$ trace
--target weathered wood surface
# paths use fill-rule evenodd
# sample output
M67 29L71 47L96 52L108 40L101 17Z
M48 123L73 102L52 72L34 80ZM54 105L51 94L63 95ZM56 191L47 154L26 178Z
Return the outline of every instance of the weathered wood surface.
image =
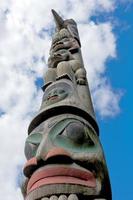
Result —
M97 200L111 200L111 190L107 167L102 147L99 138L99 131L95 116L85 69L82 57L80 40L76 23L73 19L63 20L53 9L52 11L56 24L56 30L53 36L48 61L48 69L44 75L44 79L45 84L42 89L43 89L44 93L41 106L39 111L29 125L28 136L25 143L25 155L27 159L26 165L24 167L24 174L26 179L22 187L22 190L25 200Z

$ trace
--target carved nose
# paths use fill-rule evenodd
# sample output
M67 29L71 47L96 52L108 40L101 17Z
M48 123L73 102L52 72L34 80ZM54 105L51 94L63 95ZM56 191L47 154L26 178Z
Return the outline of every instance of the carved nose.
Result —
M49 164L71 164L73 162L71 157L70 153L69 153L65 150L62 148L55 148L57 147L53 148L45 155L42 155L42 154L38 157L34 157L27 161L26 165L24 167L24 173L26 177L30 177L30 176L38 167L43 166Z
M54 164L63 163L61 164L65 163L64 164L68 163L72 163L72 159L70 153L63 149L64 148L60 148L54 147L56 148L52 148L45 156L41 156L41 160L42 158L46 163L47 164Z
M48 153L45 158L45 160L49 159L50 157L59 156L57 155L68 156L69 158L70 155L67 151L62 148L58 148L56 147L54 148L48 152Z

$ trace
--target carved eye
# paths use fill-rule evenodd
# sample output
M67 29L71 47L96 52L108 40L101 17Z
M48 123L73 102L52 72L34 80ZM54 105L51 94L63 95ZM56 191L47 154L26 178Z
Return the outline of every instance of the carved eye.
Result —
M66 128L63 134L67 136L69 138L75 142L80 143L82 143L84 139L85 134L84 133L84 126L80 123L72 122L74 123L70 123Z
M62 133L62 135L73 141L74 143L81 144L85 144L85 143L90 145L94 145L94 143L92 139L90 137L88 133L89 133L88 130L88 128L83 124L79 122L77 123L78 122L73 122L71 123L66 127Z
M59 89L59 93L62 94L66 93L66 91L62 89Z
M40 133L34 133L30 135L29 135L27 139L26 138L25 148L24 152L25 150L25 155L28 160L35 156L36 152L38 147L41 142L42 138L42 134Z

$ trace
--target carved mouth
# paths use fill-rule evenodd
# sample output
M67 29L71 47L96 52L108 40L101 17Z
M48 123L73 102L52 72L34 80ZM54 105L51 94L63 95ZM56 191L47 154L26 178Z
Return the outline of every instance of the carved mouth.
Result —
M83 170L70 167L62 166L61 167L57 166L58 167L50 167L45 169L45 167L42 168L36 171L31 177L29 181L27 189L27 193L28 193L34 190L39 187L46 185L55 184L64 184L64 183L80 185L92 188L95 188L96 186L96 180L92 172L88 171L83 171Z
M58 95L55 95L48 97L48 100L54 100L58 98Z
M63 166L55 165L52 166L48 165L50 166L45 166L40 168L36 170L30 178L27 187L27 191L26 200L108 200L103 196L101 196L100 192L101 188L101 184L97 180L92 172L79 167L79 168L74 165L75 166L71 166L61 165Z
M40 161L40 167L39 169L37 163L36 159L33 159L25 165L24 172L27 177L29 177L28 183L29 184L24 187L28 189L27 190L25 194L26 196L26 200L42 200L42 198L48 198L45 200L51 199L49 198L53 195L57 195L57 200L61 194L68 196L63 200L67 200L70 194L76 194L78 198L77 200L111 200L111 198L110 189L108 189L109 185L107 183L107 188L104 188L104 190L101 190L103 186L102 182L101 184L101 179L97 178L94 168L90 165L90 169L89 170L75 163L63 164L62 163L58 164L50 164L50 160L48 160L49 162L45 166Z

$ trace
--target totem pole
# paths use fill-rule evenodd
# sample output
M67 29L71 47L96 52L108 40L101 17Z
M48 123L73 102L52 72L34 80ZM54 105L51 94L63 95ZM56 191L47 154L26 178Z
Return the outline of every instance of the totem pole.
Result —
M51 42L50 55L48 59L48 69L44 76L44 80L45 84L42 88L44 92L41 106L39 112L31 122L28 131L28 136L25 143L25 154L27 161L24 167L24 174L26 178L22 187L22 191L25 200L97 200L112 200L111 191L109 178L106 164L102 148L99 139L99 131L94 112L84 66L81 51L81 45L76 22L72 19L63 20L53 9L52 11L56 25L56 29Z

